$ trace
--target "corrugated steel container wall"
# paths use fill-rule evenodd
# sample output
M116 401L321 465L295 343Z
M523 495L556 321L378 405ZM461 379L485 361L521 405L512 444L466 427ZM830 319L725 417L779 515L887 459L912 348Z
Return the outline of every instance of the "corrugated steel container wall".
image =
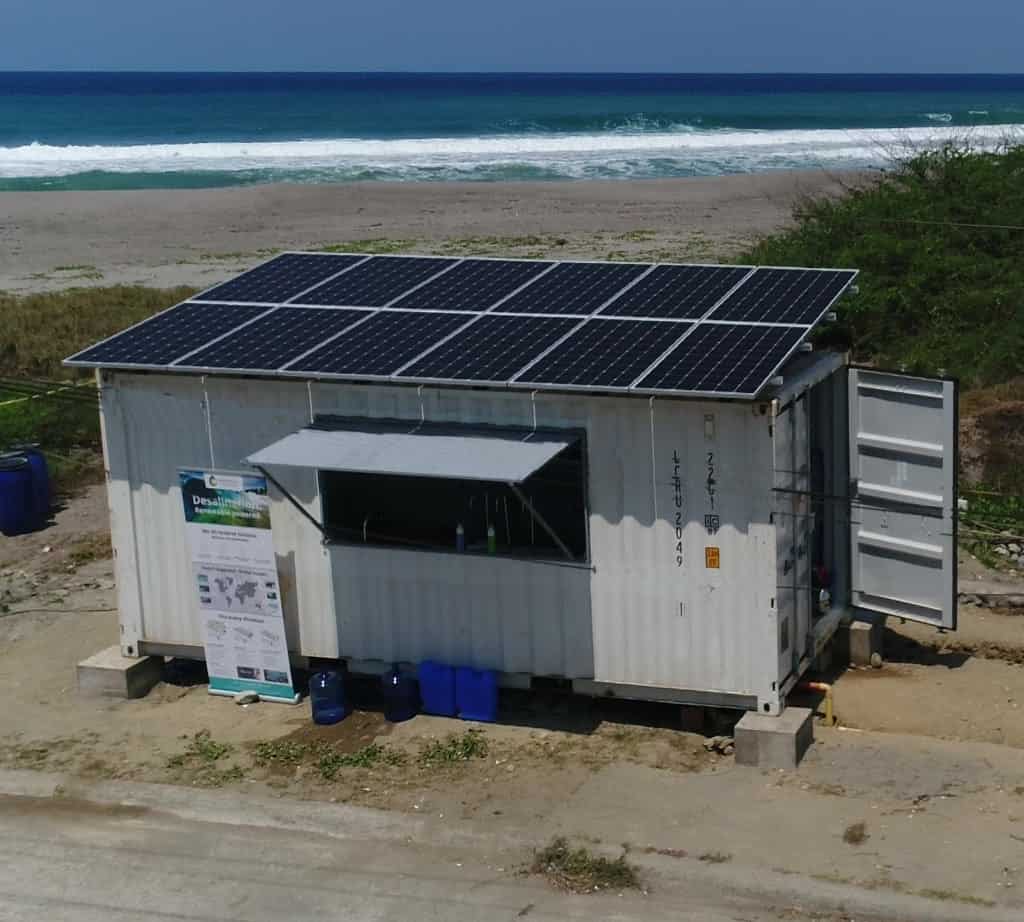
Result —
M138 606L140 639L151 644L201 645L203 641L192 588L177 470L187 467L245 470L245 455L295 430L309 420L308 392L304 383L269 383L222 379L174 376L134 376L117 374L102 396L111 485L127 479L129 491L111 489L113 536L118 553L118 581L123 624L133 579L121 548L133 547L139 581ZM290 503L274 495L271 514L289 644L292 649L317 651L316 655L337 656L337 630L333 621L328 562L317 531ZM315 518L321 514L315 479L311 471L281 471L279 479ZM212 427L207 427L207 397Z
M427 658L542 676L592 677L593 669L590 568L559 563L336 545L330 548L342 656L360 660L421 660ZM535 405L538 425L585 428L593 400L538 397L535 404L528 395L496 392L349 386L322 383L311 385L315 413L469 423L532 426Z
M204 384L210 401L214 462L222 469L239 468L245 455L306 424L311 412L477 423L577 427L586 430L592 569L543 563L335 545L325 551L313 526L277 496L271 512L283 583L294 573L294 604L287 605L293 648L309 656L414 660L435 656L519 672L771 698L777 678L775 571L770 420L760 405L518 393L345 385L209 378ZM110 475L130 478L139 566L142 575L143 638L153 641L201 644L188 578L176 470L182 466L211 464L201 379L116 375L117 389L132 424L108 425L108 441L128 438L129 469ZM315 517L320 511L313 472L293 471L281 479ZM718 548L719 568L706 566L705 548ZM121 528L116 541L127 541L129 529ZM163 492L150 484L173 484Z

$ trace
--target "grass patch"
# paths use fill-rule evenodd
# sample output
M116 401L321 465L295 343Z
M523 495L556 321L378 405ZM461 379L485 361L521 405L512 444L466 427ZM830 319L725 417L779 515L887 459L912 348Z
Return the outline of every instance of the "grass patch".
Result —
M1003 493L994 485L979 484L975 487L962 489L960 494L968 500L968 511L961 513L959 517L961 528L975 532L975 536L965 536L961 542L979 556L996 540L1009 541L1024 537L1024 496ZM1020 475L1020 480L1024 483L1024 470Z
M46 455L55 492L64 492L102 479L102 464L99 457L100 439L98 405L97 400L71 400L39 398L0 406L0 451L5 446L20 443L37 443ZM0 383L0 404L4 399L4 394Z
M259 766L278 765L296 765L304 761L308 756L311 747L307 744L295 741L286 740L259 741L252 748L254 763Z
M688 854L687 850L674 848L659 848L652 846L648 846L643 849L643 854L656 854L661 856L670 857L678 859L686 858Z
M865 822L858 822L850 825L844 830L843 837L844 842L851 845L859 845L866 841L869 837Z
M559 888L576 893L587 893L605 890L641 889L641 882L636 868L626 861L625 854L615 859L595 855L583 847L573 848L564 837L556 837L544 848L536 852L529 869L531 873L542 875Z
M70 273L71 277L77 279L98 280L103 278L103 272L93 265L89 264L75 264L73 265L64 265L55 267L53 271L56 273Z
M367 769L383 766L398 766L406 763L406 755L398 750L372 743L352 753L340 752L326 742L320 741L308 743L289 740L258 741L253 747L253 760L258 767L277 766L292 767L306 763L313 764L324 781L334 781L342 770L347 768Z
M38 443L48 458L55 491L68 492L102 478L98 408L95 390L82 373L63 368L61 362L69 355L190 296L195 289L184 287L166 290L134 286L96 287L19 296L0 293L0 385L0 449L19 442ZM69 392L47 393L67 383L82 384Z
M701 854L698 859L703 862L714 864L721 864L731 861L733 856L731 854L717 851L709 851Z
M880 877L864 880L859 880L833 871L812 873L808 875L813 879L825 882L847 886L854 886L871 891L885 890L922 898L986 907L996 906L995 901L946 889L925 888L921 889L912 889L901 881L887 877ZM785 873L800 873L786 871Z
M167 763L172 767L181 766L193 761L207 764L211 764L225 757L233 752L233 745L225 743L221 743L213 739L209 730L203 729L195 733L189 742L184 753L172 757Z
M253 251L235 251L215 253L203 253L199 255L199 261L213 261L266 260L282 251L278 248L263 248ZM180 260L179 263L188 264L189 260Z
M381 765L396 766L404 764L405 758L404 753L376 744L371 744L353 753L339 753L333 750L327 750L321 753L317 764L321 776L328 781L334 780L341 769L347 768L370 769Z
M625 232L618 235L617 239L632 242L643 242L652 240L657 238L658 232L651 229L637 229Z
M219 742L213 739L209 731L204 729L194 734L184 752L168 758L167 767L180 772L188 772L194 785L206 787L219 787L242 780L244 776L244 772L240 765L222 767L217 763L234 753L234 748L231 744Z
M111 286L94 288L74 288L63 291L23 295L0 294L0 316L5 317L0 329L0 376L56 379L72 375L60 365L63 359L79 350L186 298L196 291L192 288L157 289L139 286Z
M256 766L292 768L307 764L327 782L334 782L344 770L366 770L404 766L410 761L406 752L389 746L372 743L352 752L340 751L327 741L300 741L283 739L258 742L252 746L253 760ZM452 734L443 739L427 742L421 749L413 764L414 768L425 771L446 765L459 764L486 757L490 748L481 730L471 729L462 734Z
M838 322L819 336L825 344L852 348L856 358L924 374L944 372L958 376L967 387L1003 382L1024 372L1024 233L1015 229L1024 210L1024 145L1008 145L998 152L980 152L963 143L897 159L878 181L849 190L841 199L812 199L799 204L793 230L764 239L740 260L761 264L853 267L861 269L858 294L840 304Z
M429 767L450 763L463 762L486 757L489 751L489 745L483 732L477 729L470 729L461 734L451 734L444 739L431 741L421 750L418 760L421 765Z
M105 560L112 557L112 548L110 532L95 532L76 541L71 547L68 557L70 563L77 567L98 560Z
M331 253L355 253L381 255L406 252L416 247L417 241L408 239L377 237L335 243L317 247L317 251Z
M567 238L557 235L520 235L518 236L475 236L448 239L437 247L437 252L448 255L515 255L520 257L535 258L533 251L541 252L566 246L569 242ZM524 250L532 251L527 254Z
M962 894L946 889L935 889L928 888L916 891L916 895L930 899L945 901L951 901L966 904L987 907L995 906L995 902L991 900L967 894Z
M830 872L814 872L809 875L812 879L824 882L848 885L852 885L857 882L852 877L840 874L831 870ZM791 872L795 874L800 872Z

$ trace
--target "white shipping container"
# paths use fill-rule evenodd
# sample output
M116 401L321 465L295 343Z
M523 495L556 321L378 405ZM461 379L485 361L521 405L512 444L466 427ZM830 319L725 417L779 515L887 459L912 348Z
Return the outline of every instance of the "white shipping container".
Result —
M563 432L582 454L582 551L570 557L475 553L386 545L351 534L323 538L325 467L266 464L273 481L271 518L290 650L295 658L346 659L355 670L430 659L499 670L509 684L540 676L570 679L580 691L780 712L788 692L845 615L857 607L955 628L956 392L954 383L850 368L842 355L805 354L784 369L783 382L755 402L379 384L102 370L99 379L124 654L203 655L181 509L178 469L252 470L249 459L308 426L342 418L348 427L400 420L472 434L490 426ZM506 502L494 525L511 533Z

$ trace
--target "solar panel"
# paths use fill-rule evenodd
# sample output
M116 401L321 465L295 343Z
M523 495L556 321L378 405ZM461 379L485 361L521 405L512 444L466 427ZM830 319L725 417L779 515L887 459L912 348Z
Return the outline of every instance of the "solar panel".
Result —
M286 253L273 259L196 297L196 300L280 303L321 282L330 276L342 271L364 258L357 255L313 254L307 253Z
M342 375L388 376L439 341L445 336L471 319L465 314L434 312L378 311L368 319L289 365L286 371Z
M651 267L644 265L613 263L582 263L562 263L501 304L497 310L510 313L567 314L591 314L635 278Z
M505 315L486 314L481 316L452 337L402 370L400 378L497 382L505 382L520 369L573 328L580 321L562 317L521 317Z
M526 388L538 387L755 397L855 278L854 270L542 261L418 256L365 256L357 254L288 253L71 357L67 364L209 372L350 378Z
M600 310L600 315L640 316L699 319L751 271L747 267L731 267L677 265L659 265Z
M166 366L187 352L211 340L260 315L267 308L249 305L202 304L186 302L79 353L66 360L72 364Z
M640 389L730 394L753 397L808 333L803 328L701 323L641 380L634 385Z
M427 310L453 310L484 311L545 270L551 263L543 262L483 259L466 259L439 277L399 299L391 306Z
M514 380L518 383L627 388L691 327L689 323L636 320L615 320L595 318L586 322L534 364L522 371Z
M709 319L736 322L769 322L813 325L818 322L835 300L854 279L856 272L825 270L777 268L759 268L739 289L728 297L711 315Z
M262 370L275 370L357 321L368 316L366 311L339 309L282 307L273 310L252 323L181 359L175 364L180 367Z
M455 264L456 260L424 257L395 257L377 256L336 278L328 281L301 296L295 303L316 305L381 307L385 305L447 267Z

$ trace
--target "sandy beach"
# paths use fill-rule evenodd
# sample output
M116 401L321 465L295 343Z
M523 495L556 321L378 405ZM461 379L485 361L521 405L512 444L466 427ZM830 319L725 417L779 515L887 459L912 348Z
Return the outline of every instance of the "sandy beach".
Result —
M794 204L803 196L838 193L859 175L813 171L783 172L666 180L527 183L360 183L329 185L259 185L218 189L0 193L0 290L23 293L85 285L138 284L165 287L182 284L206 287L250 265L275 249L319 247L386 238L406 251L440 251L457 254L714 261L732 258L758 237L788 225Z

